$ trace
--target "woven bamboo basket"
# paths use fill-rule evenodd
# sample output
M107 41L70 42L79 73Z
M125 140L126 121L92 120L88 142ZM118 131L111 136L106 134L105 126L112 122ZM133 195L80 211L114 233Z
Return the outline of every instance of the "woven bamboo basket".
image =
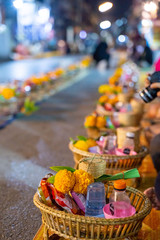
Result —
M85 158L81 159L79 163L79 167L78 168L83 170L89 173L95 178L97 178L103 175L104 174L106 174L106 161L103 159L97 158L93 157L95 158Z
M144 103L142 101L134 99L133 98L130 102L131 106L132 106L133 112L134 112L140 115L143 115L144 111Z
M132 111L124 113L122 112L118 112L118 116L120 125L125 126L138 126L140 122L141 118L141 115ZM108 111L105 110L104 107L98 104L96 110L97 113L101 116L108 116L112 117L114 112Z
M140 144L140 127L120 127L122 128L117 128L117 138L118 148L122 148L125 140L126 138L126 134L127 132L131 132L135 134L134 140L135 150L137 152L139 152Z
M146 147L141 147L141 148L138 154L134 155L129 155L121 156L104 154L100 155L101 154L96 154L85 151L75 148L72 142L70 142L69 145L69 149L72 151L75 163L75 167L77 170L79 163L79 161L84 157L89 157L93 158L94 156L101 159L105 159L106 161L106 172L111 174L115 171L113 170L117 170L121 171L133 168L136 168L140 166L144 157L147 155L148 151Z
M118 94L118 98L119 102L125 103L129 103L133 96L134 92L130 92L128 93L120 93Z
M106 128L99 128L89 127L91 128L86 128L87 135L89 138L93 138L96 139L105 134L115 133L116 131L117 130Z
M41 202L37 193L34 196L33 201L37 208L39 208L42 214L42 221L44 225L44 240L49 240L48 230L49 230L58 235L67 239L76 240L91 240L98 239L96 240L105 239L117 239L115 240L121 239L135 237L141 228L143 219L150 213L152 207L149 199L140 191L130 187L127 187L126 191L130 198L132 204L136 209L136 214L133 216L125 218L109 219L100 218L88 217L77 215L70 214L63 211L56 210L51 207L47 206ZM113 185L109 183L106 187L106 194L107 198L108 198L113 189Z

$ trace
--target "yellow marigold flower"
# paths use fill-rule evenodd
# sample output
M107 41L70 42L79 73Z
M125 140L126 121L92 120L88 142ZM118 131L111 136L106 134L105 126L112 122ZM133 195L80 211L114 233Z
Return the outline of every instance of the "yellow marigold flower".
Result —
M89 139L86 141L90 149L90 147L93 147L97 145L97 144L95 140L93 139Z
M75 184L75 176L72 172L68 171L65 168L64 170L60 170L55 176L54 183L55 188L60 192L65 194L66 193L67 193L72 190Z
M73 189L73 191L75 191L77 193L85 194L87 193L87 189L88 185L89 185L94 182L94 177L90 174L81 169L80 170L76 170L74 173L75 177L75 185Z
M35 76L32 76L31 78L31 82L35 84L36 85L41 85L42 83L42 79Z
M4 98L8 100L15 96L15 91L13 89L9 88L4 88L1 93Z
M68 69L69 70L73 71L74 70L76 69L76 65L73 64L69 66Z
M83 67L87 67L91 64L92 60L90 57L88 57L84 58L81 62L81 66Z
M109 99L108 102L109 104L114 105L118 102L118 96L116 96L114 97Z
M109 84L114 85L118 80L119 79L115 76L113 76L109 78Z
M60 77L63 73L64 75L64 70L61 68L59 68L54 71L54 72L57 77Z
M121 68L117 68L114 74L119 78L119 76L120 78L123 72L123 69Z
M98 89L99 93L103 94L107 92L110 92L110 88L111 89L109 85L105 84L104 85L100 85Z
M41 81L44 82L48 82L50 79L48 75L44 75L41 77Z
M90 115L92 116L87 116L85 119L84 126L87 127L94 127L96 124L96 116L94 116Z
M96 127L98 128L102 128L106 126L106 119L104 117L100 116L97 117Z
M122 91L122 87L120 86L115 86L115 90L117 93L121 93Z
M98 102L102 104L107 102L108 100L108 96L104 95L100 97L98 101L100 101Z
M87 141L82 140L78 140L74 145L74 147L75 147L79 149L84 151L88 151L89 145L88 147Z

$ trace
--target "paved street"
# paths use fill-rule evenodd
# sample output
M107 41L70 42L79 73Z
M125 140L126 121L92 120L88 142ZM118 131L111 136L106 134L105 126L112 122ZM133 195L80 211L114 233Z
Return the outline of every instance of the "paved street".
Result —
M72 154L68 148L69 138L74 138L78 135L85 135L85 130L83 126L84 117L93 111L98 97L97 89L99 85L106 82L107 78L114 71L112 70L101 72L93 68L80 73L78 82L51 97L42 103L39 111L30 116L18 119L4 129L0 131L0 142L1 162L0 175L1 201L0 210L1 214L0 225L1 230L0 237L1 240L31 240L41 224L41 216L40 212L33 204L33 196L41 179L46 173L50 172L49 167L55 165L65 165L74 166ZM13 75L7 71L5 78ZM0 66L0 69L7 67ZM10 65L9 70L13 69Z
M50 71L58 67L66 67L71 64L77 62L80 58L81 60L82 56L76 56L78 55L74 56L57 56L49 58L33 59L6 62L4 63L0 63L0 83L5 82L11 81L15 79L20 80L24 80L28 78L32 75L45 72Z

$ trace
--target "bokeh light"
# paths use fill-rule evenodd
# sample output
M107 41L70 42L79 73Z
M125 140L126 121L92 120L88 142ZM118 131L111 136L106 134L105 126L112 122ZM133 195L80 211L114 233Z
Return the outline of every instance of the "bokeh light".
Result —
M99 6L99 11L101 12L105 12L112 8L113 7L113 3L109 2L106 2L102 4Z
M100 28L103 29L107 29L111 27L111 22L108 20L104 21L100 23Z

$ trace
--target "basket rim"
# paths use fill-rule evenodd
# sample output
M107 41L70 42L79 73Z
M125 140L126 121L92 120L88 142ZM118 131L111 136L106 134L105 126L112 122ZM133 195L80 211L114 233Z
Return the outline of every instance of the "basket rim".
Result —
M115 159L119 160L124 159L135 159L144 157L148 154L148 150L147 147L143 146L141 146L140 152L138 154L134 155L130 155L120 156L116 155L102 154L97 154L93 153L78 149L79 148L74 147L73 143L71 140L69 144L69 149L73 152L79 154L83 156L91 157L95 156L96 157L101 157L103 159Z
M132 110L127 112L123 112L109 111L105 110L105 109L102 105L98 104L97 103L96 110L98 110L99 109L103 111L104 112L100 114L103 115L101 114L106 115L113 115L115 113L121 115L125 115L126 114L131 116L134 115L132 116L136 116L140 115Z
M151 203L148 197L140 191L134 188L130 187L127 186L127 190L133 193L137 193L138 195L142 196L145 202L144 204L144 208L139 212L132 216L124 218L108 219L95 217L83 216L79 215L75 215L71 213L67 213L67 212L54 209L51 207L46 205L40 201L38 193L36 192L33 198L33 201L36 207L37 207L42 211L44 211L50 214L52 213L56 216L62 217L62 216L67 220L71 219L73 221L77 220L78 221L82 223L92 223L104 225L116 225L117 223L124 224L127 222L132 222L143 219L149 214L152 208L152 207ZM112 183L109 183L109 185L112 185ZM113 222L114 220L114 224Z

